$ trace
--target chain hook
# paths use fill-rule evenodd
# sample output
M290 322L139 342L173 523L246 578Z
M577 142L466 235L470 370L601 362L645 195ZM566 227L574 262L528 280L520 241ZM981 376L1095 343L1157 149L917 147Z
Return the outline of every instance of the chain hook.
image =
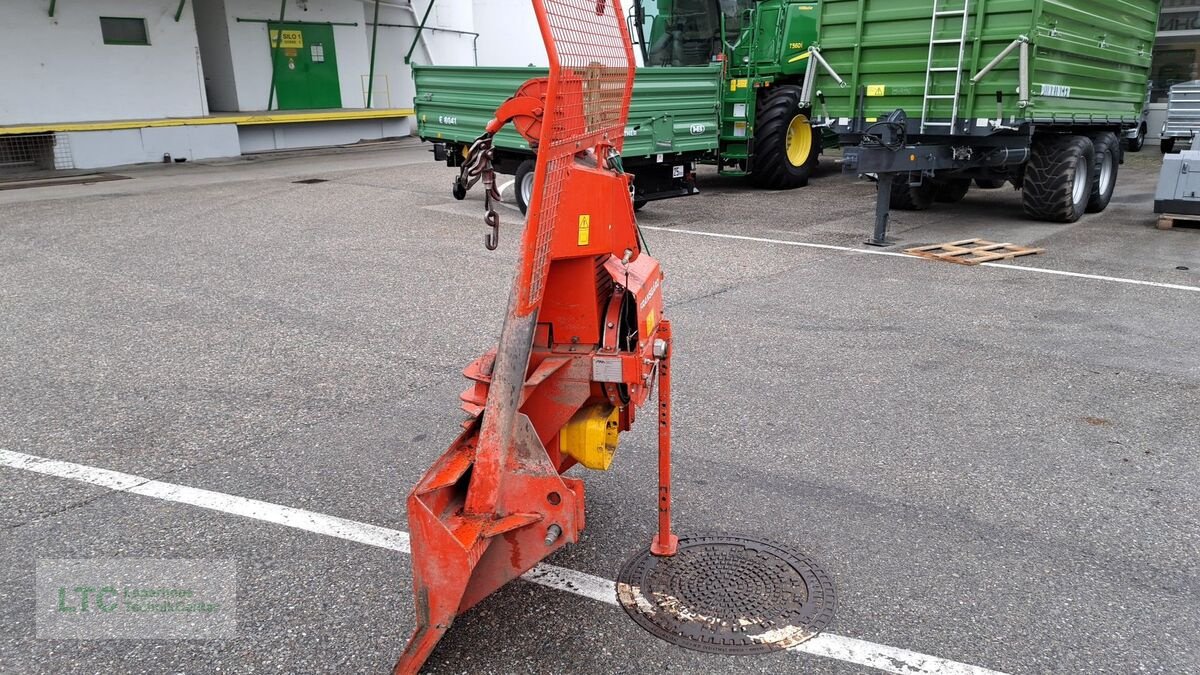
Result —
M494 210L489 210L485 217L485 223L489 229L487 233L485 233L484 240L485 247L490 251L497 250L499 243L499 229L500 221L498 213Z

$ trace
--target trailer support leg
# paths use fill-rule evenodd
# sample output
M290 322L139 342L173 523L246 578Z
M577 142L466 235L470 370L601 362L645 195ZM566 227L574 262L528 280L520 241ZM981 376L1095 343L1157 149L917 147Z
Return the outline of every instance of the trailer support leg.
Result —
M874 232L871 239L865 242L868 245L878 247L888 247L895 243L887 239L887 233L889 222L891 196L897 174L891 173L878 173L876 215Z

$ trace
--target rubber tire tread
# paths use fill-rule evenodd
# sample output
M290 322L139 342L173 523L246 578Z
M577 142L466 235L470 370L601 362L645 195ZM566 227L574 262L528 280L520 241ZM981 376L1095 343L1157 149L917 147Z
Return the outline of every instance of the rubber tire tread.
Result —
M519 164L514 177L515 179L513 186L516 198L517 204L522 214L527 214L529 206L525 201L522 194L521 183L527 173L531 173L535 171L536 167L536 159L526 159Z
M1035 137L1030 158L1026 165L1023 186L1023 204L1025 213L1031 218L1049 222L1073 223L1079 220L1085 213L1094 174L1095 150L1090 138L1083 136L1064 136ZM1083 201L1077 204L1073 200L1073 190L1078 161L1081 156L1086 158L1089 169L1083 178L1088 182Z
M1095 170L1093 174L1093 182L1087 207L1087 213L1099 213L1106 210L1113 196L1119 176L1119 172L1121 152L1121 142L1115 133L1105 132L1097 135L1092 139L1095 150ZM1100 193L1102 187L1099 183L1100 170L1102 161L1113 161L1112 185L1107 194Z
M934 204L935 187L930 179L924 178L919 186L913 186L909 184L916 176L909 174L899 174L892 178L894 182L890 202L890 207L895 210L908 211L926 211Z
M819 158L821 150L820 136L814 129L812 151L807 161L801 167L794 167L788 158L786 144L788 127L797 114L803 113L799 105L802 92L801 88L793 85L784 85L776 88L760 103L757 113L754 137L754 155L750 180L756 187L772 190L796 189L807 185Z
M1144 147L1146 138L1148 131L1145 124L1143 124L1139 127L1139 131L1137 137L1130 139L1125 139L1125 144L1127 152L1140 153Z

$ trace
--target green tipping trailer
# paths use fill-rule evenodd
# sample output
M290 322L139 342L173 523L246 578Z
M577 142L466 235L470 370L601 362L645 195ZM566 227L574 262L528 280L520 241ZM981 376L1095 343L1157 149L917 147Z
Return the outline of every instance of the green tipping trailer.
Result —
M802 100L812 103L817 122L835 131L843 148L845 173L878 177L879 195L873 245L885 245L888 209L924 210L936 201L953 202L963 198L972 185L993 189L1011 181L1022 192L1026 214L1035 219L1072 223L1086 213L1103 211L1111 198L1122 156L1120 137L1141 123L1161 0L821 0L818 42L809 52L817 67L805 81Z
M635 202L638 207L649 201L698 193L694 181L695 163L718 146L721 131L719 113L722 80L720 66L638 68L622 154L625 168L635 176ZM478 137L497 109L528 80L546 76L546 68L520 67L509 68L485 67L413 66L416 87L415 110L420 138L434 143L435 157L452 165L460 164L466 150ZM522 136L509 125L495 137L495 166L499 172L516 175L517 197L523 211L527 205L532 184L533 151Z
M807 51L817 37L818 0L629 0L623 4L634 45L647 66L637 70L623 157L625 169L634 175L635 207L657 199L696 194L693 171L697 163L715 164L723 175L746 176L755 187L774 190L791 189L806 185L824 149L838 145L833 132L814 133L810 107L799 105L802 82L810 66ZM536 68L471 68L415 66L418 137L434 143L434 157L453 166L461 166L466 149L481 135L492 111L528 79L546 73ZM523 206L532 187L532 151L520 137L509 131L495 138L495 168L502 173L515 173L518 202Z

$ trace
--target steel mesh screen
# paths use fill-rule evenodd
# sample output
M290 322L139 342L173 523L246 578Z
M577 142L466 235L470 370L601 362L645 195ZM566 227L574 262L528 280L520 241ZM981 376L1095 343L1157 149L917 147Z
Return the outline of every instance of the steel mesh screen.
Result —
M543 0L553 44L547 46L553 61L557 61L559 90L554 113L556 123L550 127L551 146L577 150L605 139L618 146L623 140L627 91L631 83L630 47L625 34L619 6L614 0Z
M0 135L0 168L9 171L32 169L64 169L75 168L68 136L47 131L46 133Z
M549 78L548 97L538 155L541 194L535 198L528 221L524 275L527 282L527 296L523 299L522 308L528 310L540 303L544 291L552 234L556 223L572 224L565 222L578 214L563 213L561 196L566 178L576 161L576 155L601 143L622 148L633 78L633 54L618 0L532 0L541 22L551 66Z

